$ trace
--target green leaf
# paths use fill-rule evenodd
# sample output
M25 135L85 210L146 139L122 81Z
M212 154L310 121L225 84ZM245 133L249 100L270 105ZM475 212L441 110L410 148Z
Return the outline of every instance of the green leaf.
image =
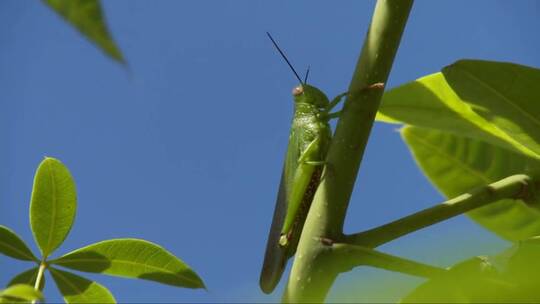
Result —
M3 302L8 302L13 299L20 300L28 301L41 300L43 299L43 295L39 291L35 290L32 286L24 284L16 284L5 289L0 292L0 297L3 298Z
M113 59L121 63L125 63L123 56L121 52L116 45L107 27L101 8L100 1L96 0L42 0L49 6L91 41L101 48L105 53Z
M516 173L523 173L529 168L537 168L540 157L540 104L536 101L540 99L540 70L510 63L472 60L461 60L443 69L443 73L436 73L419 79L385 93L378 119L390 123L401 122L426 129L404 129L411 131L409 137L404 133L405 138L422 169L434 184L448 197L456 196L470 189ZM469 213L473 219L506 239L520 240L539 233L539 213L507 200Z
M474 60L461 60L443 69L443 74L447 82L463 101L467 103L474 112L524 146L540 155L540 85L540 70L520 65L509 63Z
M521 290L524 290L526 294L535 296L535 302L540 302L540 291L538 288L538 283L540 280L540 236L537 236L518 243L508 250L502 253L497 257L501 269L508 278L508 280L519 286Z
M39 269L40 268L36 267L19 274L13 278L11 280L7 285L8 286L12 286L18 284L24 284L32 286L35 286L35 284L37 277ZM42 276L39 289L42 291L45 285L45 276Z
M49 268L52 276L66 303L117 303L114 297L107 288L100 284L69 272L59 270L53 268Z
M415 127L405 127L402 131L402 135L419 166L434 184L446 197L450 198L461 194L475 187L487 184L511 175L525 172L530 169L540 168L540 161L484 142L439 131ZM504 238L513 241L522 240L535 235L540 235L540 212L521 203L517 203L512 200L502 200L496 203L472 211L467 214L475 221Z
M401 302L410 303L529 303L540 303L540 290L537 285L540 279L540 238L537 237L517 244L505 251L495 256L489 257L477 257L459 263L451 267L447 273L427 281L419 286L404 298Z
M491 95L480 87L462 89L456 82L455 70L454 66L461 66L463 61L459 62L445 69L445 73L436 73L393 89L384 94L377 118L381 121L393 123L404 123L415 126L429 128L484 141L495 145L522 153L531 157L540 158L540 152L534 146L516 138L505 129L500 127L497 123L501 118L494 119L498 115L505 116L498 112L480 112L472 100L460 98L465 94L471 95L470 91L474 91L477 98L489 99ZM506 63L486 62L486 65L494 67L506 66ZM524 66L520 78L529 77ZM451 84L446 78L448 73L453 74ZM539 88L532 86L531 90L539 90ZM500 111L504 113L504 107L500 106ZM534 104L533 99L528 103ZM513 106L509 105L508 110Z
M114 239L100 242L78 249L50 262L50 263L82 271L107 274L116 276L149 280L169 285L193 288L204 288L203 281L186 264L163 248L157 245L144 240L134 239Z
M404 303L500 303L502 298L506 294L510 293L511 285L500 278L498 272L486 257L476 257L459 263L450 268L446 274L427 281L419 286L404 298L401 302Z
M76 191L74 181L69 171L60 161L53 158L45 158L41 163L38 168L35 175L30 208L30 221L33 234L44 258L48 257L56 248L61 245L72 227L76 212Z
M16 259L30 261L38 261L31 251L21 238L12 230L4 226L0 225L0 253L12 257Z

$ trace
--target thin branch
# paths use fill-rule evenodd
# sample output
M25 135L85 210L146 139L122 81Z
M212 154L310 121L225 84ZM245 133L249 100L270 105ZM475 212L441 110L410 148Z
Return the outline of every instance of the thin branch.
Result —
M440 275L446 272L446 269L417 262L377 251L366 247L342 243L334 243L331 247L331 254L333 258L342 272L348 271L357 266L370 266L391 271L398 272L425 278L432 278Z
M534 184L534 178L529 175L521 174L510 176L493 183L475 189L440 204L386 224L363 232L344 236L341 240L347 243L373 248L398 238L402 236L475 209L481 207L494 203L502 199L520 199L531 202L535 199L534 195L537 191L538 183ZM514 202L520 204L520 201Z

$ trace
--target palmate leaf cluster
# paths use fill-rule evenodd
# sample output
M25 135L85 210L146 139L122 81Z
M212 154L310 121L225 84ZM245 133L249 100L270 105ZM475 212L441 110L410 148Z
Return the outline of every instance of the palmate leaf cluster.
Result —
M55 283L63 296L66 303L115 303L115 299L110 291L103 285L66 270L65 268L86 272L103 274L122 277L143 279L178 287L197 288L204 288L204 283L189 266L159 245L140 239L116 239L106 240L83 247L53 259L48 258L63 242L71 229L76 215L77 203L75 183L68 169L59 161L53 158L45 158L36 171L30 206L30 226L40 253L39 259L18 235L7 227L0 225L0 253L15 259L31 262L33 266L28 270L15 276L0 294L5 301L15 298L29 301L43 298L39 292L45 285L43 270L49 271ZM38 278L40 284L36 287Z
M39 268L48 270L67 303L114 303L115 299L109 290L101 284L87 279L77 274L60 269L63 267L85 272L98 273L129 278L137 278L179 287L196 288L204 288L204 283L185 263L160 246L144 240L136 239L115 239L99 242L76 250L54 259L49 259L50 255L62 244L71 229L76 215L77 201L75 184L69 170L59 161L53 158L46 158L40 165L35 176L30 207L30 222L33 235L40 252L40 259L35 255L18 235L7 227L0 225L0 253L13 258L34 263L33 267L15 276L0 293L0 301L34 301L43 299L41 292L45 285L44 277ZM43 0L43 2L111 58L124 65L125 59L113 39L107 26L99 0ZM38 276L40 281L39 286L35 286Z
M540 70L511 63L474 60L461 60L435 73L393 89L384 94L377 118L379 121L404 124L401 134L419 166L434 185L447 197L454 197L476 187L490 183L511 175L529 172L540 169ZM458 301L474 302L540 301L540 292L533 284L539 280L540 234L540 210L528 207L540 202L517 203L513 200L506 199L472 211L466 214L480 225L514 244L511 248L497 256L471 258L452 267L445 276L427 281L402 301L409 302Z

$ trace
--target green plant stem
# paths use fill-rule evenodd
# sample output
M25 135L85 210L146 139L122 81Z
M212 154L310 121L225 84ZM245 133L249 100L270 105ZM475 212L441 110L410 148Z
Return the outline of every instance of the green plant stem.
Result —
M415 231L440 222L472 210L498 201L502 199L515 199L520 198L531 201L534 200L534 194L538 189L531 176L523 174L519 174L510 176L493 183L472 190L467 193L461 195L437 205L389 223L366 231L350 235L344 236L342 240L347 243L373 248ZM515 203L521 203L519 200Z
M43 260L40 264L38 271L38 273L36 277L36 281L34 285L34 289L39 292L40 291L40 287L44 273L44 272L47 267L47 265ZM34 304L36 303L36 300L35 300L31 302Z
M446 269L429 265L406 259L380 252L366 247L342 243L334 243L331 247L333 261L336 263L335 267L341 268L343 272L348 271L357 266L369 266L425 278L432 278L446 272Z
M39 291L39 287L41 283L44 274L44 270L45 270L47 266L45 262L41 262L40 267L39 265L38 273L36 279L36 281L34 285L34 290L35 288L38 292Z
M381 86L376 84L386 83L413 1L409 0L379 0L376 4L373 17L348 91L349 95L344 104L327 157L327 162L321 183L317 190L304 227L283 300L294 302L322 302L339 272L328 266L331 259L323 245L318 241L322 237L336 239L342 236L343 225L349 201L363 154L383 92Z

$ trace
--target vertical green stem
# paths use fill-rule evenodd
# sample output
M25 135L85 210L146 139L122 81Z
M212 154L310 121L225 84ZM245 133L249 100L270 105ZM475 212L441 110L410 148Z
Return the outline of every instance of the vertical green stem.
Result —
M412 4L414 0L378 0L376 5L373 17L349 89L350 94L344 105L327 158L327 164L322 181L317 191L304 227L287 287L284 296L284 301L299 302L322 302L338 274L339 270L332 266L331 255L327 254L331 249L320 242L321 237L336 239L340 238L349 201L363 154L383 92L380 88L370 86L377 83L386 83Z

